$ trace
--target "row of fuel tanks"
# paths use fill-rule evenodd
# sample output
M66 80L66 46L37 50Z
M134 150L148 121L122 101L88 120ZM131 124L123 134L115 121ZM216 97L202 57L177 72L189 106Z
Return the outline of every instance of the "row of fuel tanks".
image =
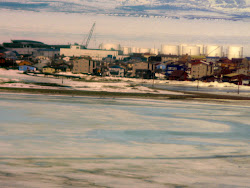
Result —
M222 47L224 46L214 45L188 45L184 44L180 45L161 45L161 50L159 50L155 48L148 48L128 47L123 47L119 44L112 44L108 43L110 44L102 44L98 47L103 50L118 50L123 51L123 54L126 55L133 53L147 53L159 55L157 54L178 55L185 55L187 54L193 56L205 55L209 57L228 57L229 59L236 58L242 58L243 56L243 47L237 46L229 46L225 48Z

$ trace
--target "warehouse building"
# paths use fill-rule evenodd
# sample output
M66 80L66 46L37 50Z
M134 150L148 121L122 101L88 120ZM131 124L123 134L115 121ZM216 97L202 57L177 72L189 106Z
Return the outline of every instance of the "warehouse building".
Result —
M117 57L118 55L118 50L111 50L93 49L86 49L79 45L72 45L70 48L70 49L65 48L61 48L60 51L60 55L68 56L73 57L73 56L76 57L86 56L90 57L94 60L101 60L106 57Z

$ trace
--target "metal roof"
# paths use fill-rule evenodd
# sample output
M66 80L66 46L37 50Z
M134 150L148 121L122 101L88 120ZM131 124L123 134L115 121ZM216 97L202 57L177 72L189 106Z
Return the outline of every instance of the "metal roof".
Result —
M41 44L45 44L43 43L38 41L28 40L12 40L13 43L32 43Z

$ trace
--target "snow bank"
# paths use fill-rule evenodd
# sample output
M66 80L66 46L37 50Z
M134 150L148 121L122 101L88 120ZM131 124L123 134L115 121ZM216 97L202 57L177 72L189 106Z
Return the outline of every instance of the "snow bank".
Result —
M140 83L135 81L139 79L118 78L108 77L98 77L87 75L80 74L64 73L62 74L69 75L79 76L85 79L85 81L79 81L75 80L58 78L54 78L53 76L49 77L44 77L44 75L34 76L23 74L19 72L21 71L15 70L10 70L0 69L0 79L3 80L0 86L5 87L26 88L49 89L67 89L67 88L48 86L41 86L33 84L31 82L38 83L52 83L64 86L68 86L69 89L86 91L101 91L112 92L135 93L147 93L162 94L181 95L185 95L182 93L174 92L163 90L151 89L147 87L134 84L135 85L131 85L131 83ZM12 83L3 83L6 82L14 81L14 80L18 82Z
M23 74L17 70L10 70L0 69L0 83L2 87L18 87L29 88L58 89L62 89L62 87L42 86L31 84L34 83L49 83L56 84L69 87L70 89L88 91L99 91L116 92L139 93L144 93L167 94L180 95L184 93L174 92L164 90L152 89L145 86L141 86L141 84L151 85L155 84L156 85L178 85L183 87L188 86L197 87L198 81L182 81L160 80L130 78L110 77L100 77L82 74L73 74L69 72L65 73L59 73L59 75L68 75L79 76L82 80L75 79L75 80L63 78L56 78L51 75L46 77L42 74L38 75L29 75ZM217 82L203 82L199 81L199 86L205 88L228 88L237 89L238 86L234 84L225 82L221 83ZM240 86L240 90L249 91L250 95L250 86ZM223 94L231 95L232 93L223 92ZM6 83L4 82L23 82L21 83ZM246 91L244 95L248 94ZM217 92L211 91L213 93Z

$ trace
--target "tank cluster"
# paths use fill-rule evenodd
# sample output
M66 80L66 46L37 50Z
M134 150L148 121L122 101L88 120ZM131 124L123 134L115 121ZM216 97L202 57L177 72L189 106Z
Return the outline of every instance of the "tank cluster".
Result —
M116 50L123 51L123 55L128 55L134 53L147 53L154 54L159 55L157 54L176 55L184 55L197 56L204 55L208 57L228 57L229 59L236 58L242 58L243 56L243 47L239 46L229 46L225 48L222 47L224 46L214 45L189 45L185 44L177 45L161 45L161 50L159 50L155 48L149 48L127 47L123 47L119 44L114 44L108 43L110 44L101 44L98 48L105 50Z

